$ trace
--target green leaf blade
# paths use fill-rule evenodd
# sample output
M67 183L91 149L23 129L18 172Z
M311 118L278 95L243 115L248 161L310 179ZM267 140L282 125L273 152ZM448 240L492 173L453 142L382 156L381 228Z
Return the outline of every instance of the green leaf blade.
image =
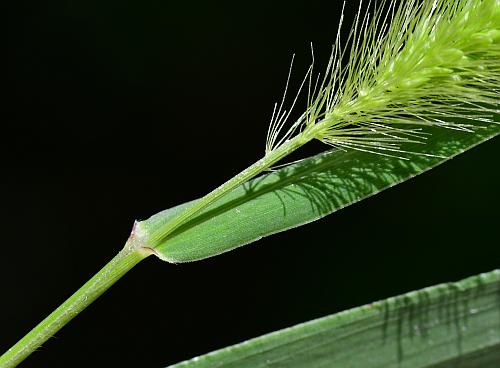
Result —
M171 366L171 368L237 368L280 367L299 368L334 367L338 368L351 367L376 368L395 367L409 368L424 367L442 368L461 367L498 367L500 360L500 269L457 282L438 285L336 314L278 331Z

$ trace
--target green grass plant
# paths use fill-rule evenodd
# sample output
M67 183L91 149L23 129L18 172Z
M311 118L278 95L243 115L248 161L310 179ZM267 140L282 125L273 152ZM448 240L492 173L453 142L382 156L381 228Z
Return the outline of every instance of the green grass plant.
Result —
M304 78L300 92L307 94L307 105L304 112L291 122L292 109L297 106L298 97L287 103L288 83L282 102L276 105L269 127L264 157L200 199L164 211L145 221L136 222L130 237L119 254L79 290L0 358L0 368L15 367L141 260L152 255L173 263L189 262L210 257L249 243L267 235L310 222L425 171L500 133L497 117L500 82L500 0L409 0L405 1L383 1L365 10L361 4L346 46L341 44L341 25L326 70L316 75L314 59ZM331 151L267 173L294 151L313 140L318 140L331 147Z

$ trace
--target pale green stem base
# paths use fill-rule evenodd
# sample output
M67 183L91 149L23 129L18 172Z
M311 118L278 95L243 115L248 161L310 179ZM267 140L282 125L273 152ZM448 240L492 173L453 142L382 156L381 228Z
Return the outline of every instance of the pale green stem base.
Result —
M131 250L126 247L121 251L93 277L76 292L54 311L11 348L0 357L0 368L8 368L15 367L25 359L61 328L88 306L135 265L150 254L137 249Z

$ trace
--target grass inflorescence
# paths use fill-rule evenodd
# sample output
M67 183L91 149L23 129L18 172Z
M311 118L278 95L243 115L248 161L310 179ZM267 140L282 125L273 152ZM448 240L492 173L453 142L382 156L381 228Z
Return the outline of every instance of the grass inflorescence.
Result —
M312 67L308 70L309 90L307 110L278 141L278 136L287 115L279 112L273 116L266 151L270 152L297 132L308 139L314 138L334 147L355 149L384 154L399 154L401 142L425 142L425 133L421 130L422 126L441 127L466 131L473 131L485 123L494 123L493 114L498 112L498 98L500 82L500 0L409 0L400 2L384 1L376 6L371 17L368 11L362 16L361 6L346 47L341 47L339 33L322 83L312 83ZM350 53L345 57L345 50L350 48Z

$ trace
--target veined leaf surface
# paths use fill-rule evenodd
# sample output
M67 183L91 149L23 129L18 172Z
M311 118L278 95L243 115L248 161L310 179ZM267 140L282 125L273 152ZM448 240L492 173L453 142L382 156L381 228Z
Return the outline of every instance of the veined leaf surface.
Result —
M438 285L350 310L281 330L171 366L171 368L249 368L269 367L308 368L330 367L341 368L353 367L372 368L457 368L497 368L500 364L500 271L496 270L457 282Z

